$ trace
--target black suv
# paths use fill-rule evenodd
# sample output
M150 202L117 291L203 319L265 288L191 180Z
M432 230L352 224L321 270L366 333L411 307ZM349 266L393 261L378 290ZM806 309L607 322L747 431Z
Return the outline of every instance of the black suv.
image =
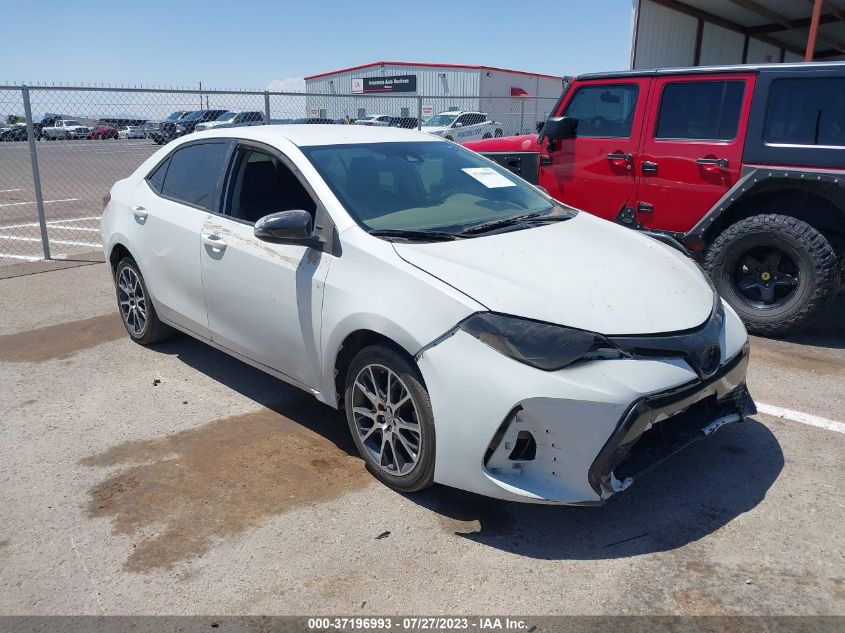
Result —
M166 143L180 137L193 132L197 124L214 120L222 114L229 111L224 109L208 109L188 112L175 121L166 121L162 123L155 140L160 144Z

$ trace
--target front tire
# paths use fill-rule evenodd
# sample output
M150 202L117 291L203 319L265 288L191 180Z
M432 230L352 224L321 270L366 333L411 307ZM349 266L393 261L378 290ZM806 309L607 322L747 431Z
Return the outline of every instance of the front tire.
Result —
M499 129L496 129L494 135L497 138L499 138L503 136L503 130Z
M405 354L386 344L377 344L365 348L354 357L347 373L344 400L348 424L357 448L368 469L379 481L398 492L416 492L433 484L435 455L435 431L430 399L418 369Z
M746 218L727 228L713 243L707 251L705 266L719 292L737 312L750 332L762 335L781 335L812 319L832 301L838 292L841 274L838 258L835 250L825 236L807 223L790 216L774 214L766 214Z
M123 322L131 339L142 345L147 345L162 341L173 335L173 329L159 320L143 278L134 259L125 256L119 263L115 273L115 282L118 306Z

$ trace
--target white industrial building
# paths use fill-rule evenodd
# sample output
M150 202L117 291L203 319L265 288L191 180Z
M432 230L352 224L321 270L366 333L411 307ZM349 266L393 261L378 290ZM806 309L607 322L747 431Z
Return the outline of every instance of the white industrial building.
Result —
M425 119L439 112L453 110L485 111L495 120L502 122L507 134L533 130L537 121L543 121L561 93L563 77L483 66L381 61L305 77L308 117L339 119L347 116L354 119L376 114L384 114L399 117L420 117Z
M712 65L753 64L845 59L845 0L633 0L631 69Z

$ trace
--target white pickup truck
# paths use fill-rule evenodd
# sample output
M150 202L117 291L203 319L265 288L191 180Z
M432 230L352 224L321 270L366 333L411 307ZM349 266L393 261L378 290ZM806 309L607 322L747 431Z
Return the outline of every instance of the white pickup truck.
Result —
M57 120L52 126L44 127L41 132L42 137L46 140L68 139L80 139L91 138L92 129L83 125L79 121L71 119L66 120Z

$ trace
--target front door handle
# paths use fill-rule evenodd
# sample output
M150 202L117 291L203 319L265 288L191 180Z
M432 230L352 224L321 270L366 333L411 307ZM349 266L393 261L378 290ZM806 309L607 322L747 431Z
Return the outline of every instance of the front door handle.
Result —
M658 168L658 163L651 161L642 161L642 173L656 173Z
M632 154L628 153L610 153L605 157L609 160L621 160L627 162L631 162L633 158Z
M728 167L729 163L728 159L720 158L700 158L696 160L697 165L710 166L717 166L723 169Z
M227 243L223 239L216 235L209 233L203 233L201 237L204 245L209 247L214 250L222 252L226 249Z
M148 218L148 213L143 206L133 206L131 209L133 214L138 220L144 221Z

